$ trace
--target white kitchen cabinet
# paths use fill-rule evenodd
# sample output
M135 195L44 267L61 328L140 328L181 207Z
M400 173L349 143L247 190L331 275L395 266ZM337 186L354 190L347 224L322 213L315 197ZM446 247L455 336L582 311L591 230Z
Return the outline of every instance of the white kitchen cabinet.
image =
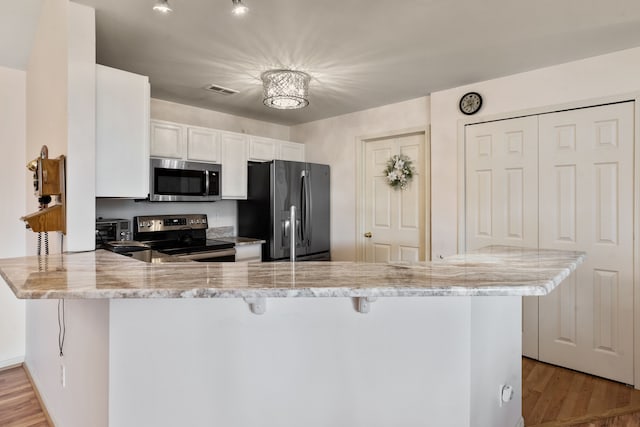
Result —
M153 157L161 157L183 159L186 154L185 137L186 127L182 125L163 121L152 120L150 128L151 130L151 144L150 155Z
M278 158L279 152L279 141L274 139L255 136L250 136L249 156L249 160L256 161L270 161Z
M282 141L280 144L280 148L279 159L284 160L304 162L305 160L305 148L304 144L289 142Z
M223 199L247 199L247 194L248 162L249 138L247 135L227 132L221 132L221 136L220 140L221 146L221 162L222 166L221 181L221 195Z
M305 153L303 144L269 138L255 136L251 136L250 139L249 156L249 160L256 161L270 161L276 159L280 160L301 161L305 161Z
M192 127L187 127L187 160L200 161L216 163L220 163L221 150L220 143L220 132L212 129Z
M149 190L149 133L150 89L148 77L96 64L96 197L141 198L147 197Z
M235 246L236 253L235 260L237 262L262 262L262 243L256 243L254 244L244 244Z

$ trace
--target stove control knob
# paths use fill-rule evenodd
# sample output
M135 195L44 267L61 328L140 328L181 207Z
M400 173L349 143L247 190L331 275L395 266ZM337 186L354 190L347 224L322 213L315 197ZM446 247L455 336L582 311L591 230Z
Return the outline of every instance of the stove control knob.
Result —
M198 219L196 219L196 224L200 224L200 220Z
M206 224L207 223L207 219L205 218L203 218L202 221L203 224Z

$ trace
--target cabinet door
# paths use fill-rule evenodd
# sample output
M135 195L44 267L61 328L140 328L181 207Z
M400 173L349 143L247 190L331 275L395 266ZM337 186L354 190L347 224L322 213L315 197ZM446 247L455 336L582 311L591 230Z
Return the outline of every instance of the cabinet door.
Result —
M165 157L182 159L185 155L185 128L181 125L173 123L158 121L151 121L151 145L150 154L154 157Z
M262 258L262 244L248 244L244 245L235 245L236 253L235 262L261 262Z
M279 142L275 140L267 138L251 136L250 138L249 155L249 160L256 161L270 161L278 158L278 154Z
M221 135L221 154L222 172L221 193L223 199L247 199L248 153L248 147L249 143L247 135L223 132Z
M96 69L96 197L143 198L147 197L149 190L149 115L150 93L148 77L135 74L103 66L97 64Z
M187 131L187 156L188 160L201 161L207 162L220 163L220 133L217 131L209 129L189 127Z
M282 160L294 161L305 162L305 148L304 144L288 142L280 142L280 152L279 159Z

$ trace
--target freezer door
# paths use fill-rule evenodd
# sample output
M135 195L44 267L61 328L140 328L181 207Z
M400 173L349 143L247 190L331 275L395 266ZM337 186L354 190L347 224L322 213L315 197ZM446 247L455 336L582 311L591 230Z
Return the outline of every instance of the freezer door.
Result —
M306 183L307 201L304 207L304 227L303 234L307 248L306 249L306 254L315 254L330 251L330 169L328 165L313 164L309 163L306 167Z
M273 238L271 242L271 259L282 259L290 257L290 232L296 232L296 256L306 255L306 248L301 245L301 208L302 178L305 172L305 164L300 162L281 161L276 160L271 163L271 188L272 210L271 214L274 219L273 224ZM290 208L292 204L296 206L297 217L295 227L290 220Z

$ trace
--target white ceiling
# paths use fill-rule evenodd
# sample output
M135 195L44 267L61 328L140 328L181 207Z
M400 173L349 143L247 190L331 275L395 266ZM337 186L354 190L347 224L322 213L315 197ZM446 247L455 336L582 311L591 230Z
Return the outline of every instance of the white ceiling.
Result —
M427 95L435 91L640 45L640 0L630 0L385 0L242 0L251 8L248 15L238 19L230 14L231 0L170 0L175 12L165 16L151 11L154 0L73 0L96 8L98 63L150 76L153 97L287 125L306 122ZM312 75L309 106L301 110L274 110L262 105L260 73L271 68L291 68L305 71ZM204 91L203 86L213 83L241 91L237 95L226 96Z

